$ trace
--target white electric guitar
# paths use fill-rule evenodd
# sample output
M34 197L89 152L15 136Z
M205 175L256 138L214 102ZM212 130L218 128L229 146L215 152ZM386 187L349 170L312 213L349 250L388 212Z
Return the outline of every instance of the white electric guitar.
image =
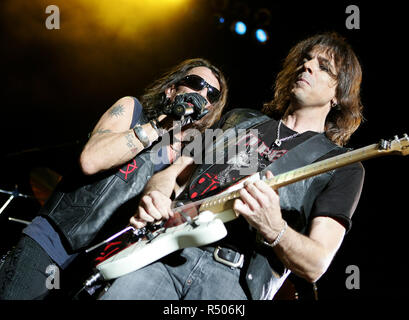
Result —
M96 268L105 280L113 279L139 269L175 251L189 247L196 247L206 245L217 241L225 237L227 233L224 223L235 219L236 215L232 209L234 200L239 198L239 191L242 187L242 183L233 186L222 193L218 195L187 204L173 209L175 213L183 213L190 216L196 215L189 221L176 226L164 227L153 232L151 237L132 244L97 265ZM355 150L293 170L280 174L269 180L264 180L270 187L276 190L281 187L352 163L365 160L379 156L390 154L407 155L409 151L409 138L406 133L400 140L396 135L394 140L389 141L383 140L379 143ZM248 177L251 180L259 179L259 174Z

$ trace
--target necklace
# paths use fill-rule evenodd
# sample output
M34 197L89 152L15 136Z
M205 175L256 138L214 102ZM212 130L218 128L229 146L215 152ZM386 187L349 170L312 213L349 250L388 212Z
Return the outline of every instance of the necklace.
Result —
M277 138L274 142L274 144L278 147L280 147L283 141L289 140L296 137L300 135L300 133L297 133L287 137L283 138L280 139L280 129L282 122L282 120L280 120L278 125L277 132Z

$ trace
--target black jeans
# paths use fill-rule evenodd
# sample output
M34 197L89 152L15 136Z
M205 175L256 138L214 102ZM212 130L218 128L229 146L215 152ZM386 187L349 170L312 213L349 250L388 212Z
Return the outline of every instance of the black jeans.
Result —
M7 256L4 262L0 267L0 300L31 300L42 299L50 292L46 285L46 281L49 276L46 271L49 266L55 264L45 251L33 240L24 234L16 246Z

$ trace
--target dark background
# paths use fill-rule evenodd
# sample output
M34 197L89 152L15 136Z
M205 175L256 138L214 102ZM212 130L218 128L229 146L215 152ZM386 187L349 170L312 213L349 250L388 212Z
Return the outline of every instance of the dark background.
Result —
M365 121L351 139L349 147L357 148L409 132L407 122L407 89L406 12L402 5L389 1L382 5L357 2L309 2L297 3L286 1L208 1L179 0L180 8L172 9L175 16L163 17L163 8L173 1L158 1L157 9L149 11L150 18L143 27L137 26L132 30L120 28L138 22L147 15L142 6L130 7L123 19L105 24L102 19L118 14L118 9L133 1L78 1L8 0L1 3L1 47L0 56L2 76L0 126L1 148L0 189L11 191L17 183L20 193L31 195L30 172L37 167L49 168L62 175L74 164L81 144L105 110L121 97L127 95L140 96L144 88L169 68L187 58L205 57L223 70L228 79L230 90L227 110L237 107L261 108L262 103L272 98L272 85L281 63L291 46L308 36L322 31L336 31L346 37L360 59L363 69L362 97ZM327 273L317 282L319 298L323 300L359 300L371 298L396 299L406 296L404 283L407 266L406 230L408 195L408 158L392 156L365 161L366 177L362 197L353 219L353 226ZM1 254L10 249L17 239L23 226L19 223L8 221L8 217L30 220L36 215L40 205L33 199L16 198L0 216L0 238ZM255 15L262 8L267 8L271 14L271 21L267 28L270 34L269 41L263 45L256 42L250 33L256 25ZM44 9L51 4L59 5L62 23L59 30L47 30L44 23L47 17ZM358 5L360 10L360 30L349 30L345 27L346 7L350 4ZM360 288L353 290L346 289L346 269L350 264L359 267ZM248 23L248 33L241 37L231 33L230 24L238 17ZM220 14L226 19L224 25L216 24L216 14ZM6 201L9 195L0 192L0 206ZM104 11L97 11L97 3L104 3ZM146 1L146 6L153 6L151 1Z

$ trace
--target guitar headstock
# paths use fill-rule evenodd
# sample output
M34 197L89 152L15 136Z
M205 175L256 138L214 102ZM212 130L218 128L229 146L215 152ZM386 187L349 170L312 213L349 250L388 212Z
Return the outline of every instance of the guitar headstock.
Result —
M379 150L382 151L391 152L399 154L404 156L409 154L409 136L405 133L402 138L395 136L393 140L381 140L379 144Z

